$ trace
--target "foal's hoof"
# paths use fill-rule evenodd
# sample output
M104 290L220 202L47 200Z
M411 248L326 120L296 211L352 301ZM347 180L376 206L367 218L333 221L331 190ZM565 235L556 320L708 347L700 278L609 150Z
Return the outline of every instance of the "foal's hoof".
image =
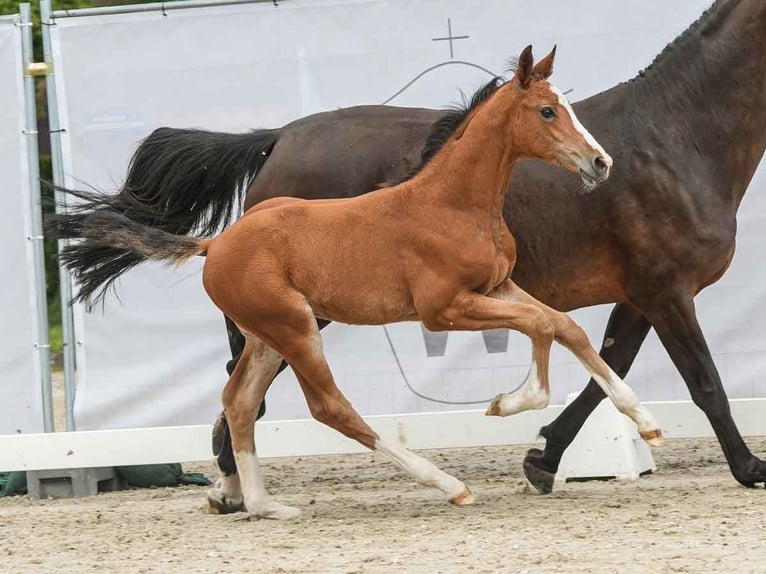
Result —
M513 392L515 393L502 393L497 395L492 401L485 413L488 416L498 416L505 417L529 410L539 410L545 408L549 403L549 395L542 393L531 394L527 393Z
M498 394L492 401L485 413L486 416L504 416L501 407L501 403L503 394Z
M207 497L209 510L211 514L221 515L222 514L228 514L245 511L244 501L240 498L236 498L234 499L226 497L221 491L215 490L210 490Z
M525 476L532 486L541 494L546 495L552 492L555 478L555 474L540 468L538 464L544 453L538 449L529 449L523 463L523 468Z
M297 508L284 505L270 499L269 501L262 503L252 510L248 508L250 515L259 519L265 519L286 520L296 518L301 515L301 510Z
M449 499L449 502L457 506L464 506L472 504L475 502L475 497L471 491L467 487L464 491L456 495Z
M661 429L655 429L653 430L640 432L640 436L649 444L652 446L656 446L658 447L663 445L664 441Z

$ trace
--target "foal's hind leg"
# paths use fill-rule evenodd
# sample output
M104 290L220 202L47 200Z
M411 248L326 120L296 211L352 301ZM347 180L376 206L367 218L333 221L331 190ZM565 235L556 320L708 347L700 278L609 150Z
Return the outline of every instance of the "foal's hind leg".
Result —
M584 331L565 313L560 312L535 299L509 279L489 295L504 300L531 305L540 309L554 326L556 340L572 352L589 372L593 378L620 411L629 417L637 424L639 432L644 439L651 444L657 446L662 444L662 432L657 422L651 414L640 402L634 391L611 369L592 346Z
M221 412L214 424L212 434L212 445L219 476L217 489L227 494L220 494L224 499L241 501L241 490L231 444L230 430L224 412ZM232 356L231 360L227 362L226 369L229 376L233 373L242 355L246 341L245 337L240 331L237 325L228 317L224 316L229 344ZM216 509L220 512L232 512L243 509L235 506L227 505ZM266 406L265 399L260 405L257 420L265 415Z
M280 355L253 335L246 335L246 344L239 361L223 392L222 397L226 417L231 433L231 445L239 474L221 477L217 489L210 492L208 498L211 511L218 513L244 508L253 515L263 518L290 518L301 514L299 510L281 504L273 500L266 490L257 458L254 437L254 426L265 392L272 381L282 360ZM242 500L229 500L232 491L237 491L237 486L241 488Z
M306 310L300 335L293 337L283 345L274 340L274 345L283 355L295 372L304 393L312 416L317 420L335 429L372 450L378 451L409 473L421 484L441 490L449 501L457 505L471 504L474 499L472 493L462 482L440 470L433 464L395 443L383 439L363 420L336 386L322 350L321 340L314 317Z

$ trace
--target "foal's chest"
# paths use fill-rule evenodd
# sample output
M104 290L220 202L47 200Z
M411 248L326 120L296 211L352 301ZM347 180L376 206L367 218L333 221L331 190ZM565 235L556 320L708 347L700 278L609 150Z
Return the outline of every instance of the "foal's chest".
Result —
M514 239L504 222L500 219L500 225L494 225L490 235L491 239L487 241L482 252L486 254L481 262L477 261L480 265L480 284L476 291L486 295L509 277L516 262L516 247Z

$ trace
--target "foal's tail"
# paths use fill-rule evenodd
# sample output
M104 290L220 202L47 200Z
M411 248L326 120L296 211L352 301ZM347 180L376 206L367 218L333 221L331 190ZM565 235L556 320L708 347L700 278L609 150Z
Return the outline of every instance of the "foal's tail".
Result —
M74 239L79 241L65 246L59 255L60 263L69 269L80 288L73 300L91 304L102 300L116 279L128 269L144 261L153 260L179 264L196 255L205 255L211 240L172 234L160 229L144 225L104 205L105 197L100 193L65 190L68 194L73 195L84 201L74 212L51 216L46 221L46 232L59 239Z

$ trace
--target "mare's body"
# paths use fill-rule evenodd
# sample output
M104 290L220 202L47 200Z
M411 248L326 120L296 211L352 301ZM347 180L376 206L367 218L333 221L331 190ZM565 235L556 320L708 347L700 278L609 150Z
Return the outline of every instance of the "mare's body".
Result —
M636 78L573 105L578 116L616 161L611 178L593 194L579 196L578 181L540 162L528 162L518 167L506 197L505 218L518 244L513 280L535 297L562 311L604 303L616 303L606 331L601 355L620 376L626 375L649 329L653 326L689 388L693 400L710 419L735 479L747 486L766 482L766 463L750 453L733 421L723 386L695 315L693 297L723 275L735 253L736 211L766 147L766 3L759 0L720 0ZM265 163L246 193L246 208L279 194L305 198L331 197L341 179L347 182L343 194L364 193L380 181L398 180L416 164L438 115L432 110L359 107L305 117L275 133ZM562 454L604 394L592 379L582 394L555 421L541 430L546 439L546 451L531 450L524 463L528 476L539 489L549 493ZM350 139L365 143L356 148L343 146Z
M762 0L720 0L636 78L574 105L575 112L616 160L610 180L591 195L581 195L577 179L540 162L528 162L518 167L506 197L504 217L516 240L517 256L513 279L535 297L562 311L603 303L616 303L605 334L604 359L620 376L626 375L649 329L653 326L689 388L693 400L710 419L735 479L747 486L766 482L766 463L751 453L733 422L724 389L695 315L693 296L723 275L735 251L736 211L766 147L766 3ZM253 180L244 199L248 207L280 195L307 199L354 196L366 193L382 182L399 180L421 163L421 154L439 146L461 118L434 110L366 106L312 115L275 130L262 130L240 135L160 128L137 149L126 181L113 206L141 223L179 234L197 226L208 234L225 221L236 204L238 185ZM545 451L531 450L524 463L527 474L540 491L549 492L562 454L604 394L592 379L583 394L541 432L546 439ZM215 441L220 463L236 474L225 425ZM235 358L242 349L243 338L230 323L230 340ZM125 252L121 265L127 268L139 261Z

